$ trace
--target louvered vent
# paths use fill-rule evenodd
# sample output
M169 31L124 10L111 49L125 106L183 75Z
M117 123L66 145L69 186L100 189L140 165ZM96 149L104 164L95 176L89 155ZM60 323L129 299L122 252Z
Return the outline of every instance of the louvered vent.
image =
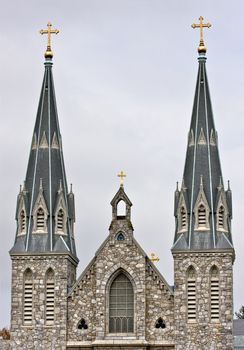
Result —
M33 310L32 306L33 298L33 290L32 273L29 269L25 274L24 281L24 300L23 316L24 324L26 325L30 325L32 324Z
M57 230L59 231L63 231L64 229L64 214L62 209L61 208L58 212L57 219Z
M21 233L25 233L26 231L26 216L24 210L22 210L20 214L20 231Z
M198 209L198 226L201 227L206 227L206 210L203 204L201 204Z
M218 213L218 228L220 229L224 229L224 207L222 206L220 206Z
M44 210L41 208L39 208L37 212L37 230L43 230L45 225L45 217Z
M187 287L187 302L188 316L188 320L191 321L195 321L196 319L196 284L195 271L192 267L188 270Z
M49 270L47 273L46 286L46 324L50 324L49 325L54 323L54 299L55 295L54 290L55 290L54 279L54 274L52 270Z
M181 210L181 230L186 230L187 226L187 220L186 211L184 207L182 207Z
M218 320L219 318L219 284L218 269L215 267L213 267L211 271L210 290L210 303L211 319L214 320Z

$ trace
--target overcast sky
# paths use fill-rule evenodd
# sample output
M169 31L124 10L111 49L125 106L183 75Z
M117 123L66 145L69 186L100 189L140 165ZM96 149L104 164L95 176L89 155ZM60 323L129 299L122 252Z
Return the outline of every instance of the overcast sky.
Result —
M208 50L207 68L216 127L218 132L221 161L225 185L230 178L233 194L233 238L236 250L236 260L234 266L234 309L238 310L244 303L244 280L243 276L244 256L244 82L244 29L243 24L244 2L240 0L233 1L217 0L101 0L1 1L0 28L0 116L1 120L0 149L1 174L0 189L1 220L0 269L0 327L9 326L11 262L8 253L13 244L16 230L15 216L16 200L20 184L24 181L44 68L43 64L46 38L38 33L50 20L61 33L53 38L54 63L53 70L68 182L72 182L76 200L76 243L79 260L78 276L93 256L98 247L107 236L111 217L110 201L118 189L119 183L117 174L121 169L126 172L125 190L133 203L132 216L135 237L147 253L155 252L161 258L157 266L169 284L173 284L173 261L170 250L172 245L174 233L173 200L176 180L181 183L198 65L196 51L199 40L199 31L190 27L201 15L212 24L212 28L205 30L205 40Z

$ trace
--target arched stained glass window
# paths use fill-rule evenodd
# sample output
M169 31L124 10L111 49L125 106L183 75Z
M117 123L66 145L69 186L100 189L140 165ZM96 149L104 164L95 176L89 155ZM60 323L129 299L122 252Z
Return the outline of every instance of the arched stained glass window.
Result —
M134 296L133 287L128 277L124 273L120 273L114 280L111 285L109 293L109 333L130 333L134 331Z

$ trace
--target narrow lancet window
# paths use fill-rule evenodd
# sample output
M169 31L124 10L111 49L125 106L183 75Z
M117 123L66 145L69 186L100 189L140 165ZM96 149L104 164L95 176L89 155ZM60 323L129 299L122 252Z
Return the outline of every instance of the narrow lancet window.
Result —
M46 323L48 325L52 325L54 322L54 313L55 307L54 309L55 297L55 288L54 277L54 273L52 269L49 269L46 274L46 311L45 309Z
M187 309L188 321L195 321L196 319L196 275L195 270L192 266L188 269L187 274Z
M33 313L33 280L32 271L29 269L27 269L24 274L24 286L23 305L23 319L24 325L32 325Z
M114 280L111 285L109 293L109 333L130 333L134 331L134 298L133 287L129 279L124 273L120 273Z
M219 272L216 266L213 266L210 271L210 308L211 320L218 320L219 318Z

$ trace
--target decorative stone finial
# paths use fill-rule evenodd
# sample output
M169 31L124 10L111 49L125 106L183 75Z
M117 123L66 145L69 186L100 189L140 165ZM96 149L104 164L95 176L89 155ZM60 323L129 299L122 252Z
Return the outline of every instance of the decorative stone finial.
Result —
M203 22L203 18L201 15L199 18L200 24L196 24L194 23L190 26L195 29L195 28L199 28L200 30L200 43L198 49L199 54L205 54L207 50L207 49L204 44L203 35L203 28L208 27L206 28L210 28L211 26L211 24L209 23L204 24Z
M47 48L45 52L44 57L47 59L52 59L53 55L53 53L51 49L51 34L58 34L59 32L59 30L55 29L53 30L51 29L52 25L50 22L48 22L47 27L47 29L43 30L44 29L40 30L40 34L47 34L48 41L47 46Z

